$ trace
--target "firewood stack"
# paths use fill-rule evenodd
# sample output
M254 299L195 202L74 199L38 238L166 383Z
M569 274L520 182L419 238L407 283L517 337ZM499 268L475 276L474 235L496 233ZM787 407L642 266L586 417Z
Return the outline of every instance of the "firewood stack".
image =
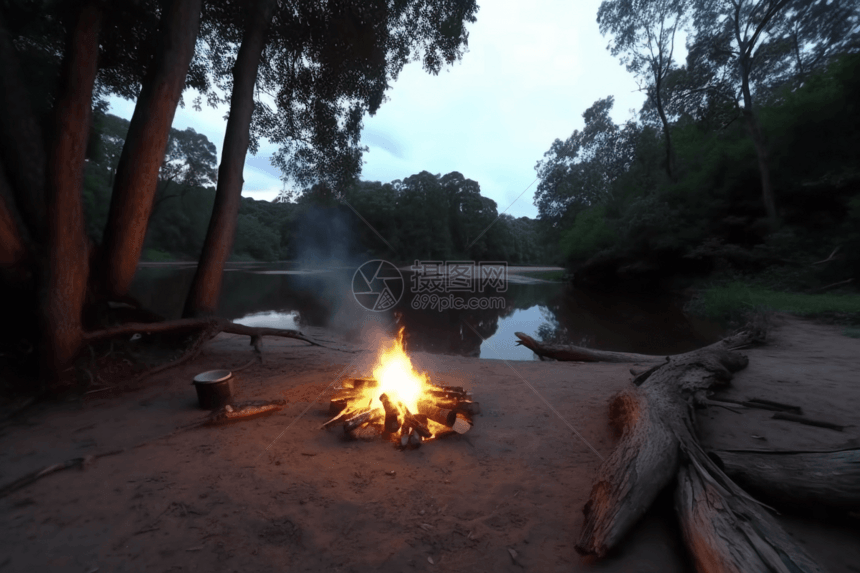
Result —
M335 416L321 427L327 430L341 425L347 438L369 440L382 437L391 441L401 449L413 449L419 447L423 442L452 435L463 435L471 429L474 416L480 413L479 403L472 401L471 393L461 387L430 384L419 401L417 411L412 413L403 403L392 398L380 390L377 396L373 389L379 387L378 381L370 378L354 378L346 380L330 400L329 414ZM374 398L379 398L382 407L373 407Z

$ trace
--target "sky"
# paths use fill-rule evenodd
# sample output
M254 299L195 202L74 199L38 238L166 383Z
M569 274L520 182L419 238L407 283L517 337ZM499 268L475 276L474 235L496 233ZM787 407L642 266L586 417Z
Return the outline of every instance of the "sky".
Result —
M374 116L365 116L362 143L367 146L361 180L388 182L425 171L443 175L456 170L479 183L482 195L497 201L499 213L537 217L534 201L536 166L556 138L564 140L583 125L582 113L598 99L613 95L616 101L611 115L616 123L627 121L646 99L634 78L606 48L610 38L601 36L595 17L601 0L534 0L530 2L494 0L481 2L476 22L469 25L469 48L462 60L443 69L437 77L425 72L417 62L407 65L387 92L388 99ZM279 171L268 162L276 147L263 140L257 156L248 155L245 166L243 196L272 201L283 187ZM194 92L184 94L186 106L176 111L173 127L183 130L189 127L205 134L218 148L219 160L225 133L227 105L195 112L190 105ZM115 97L110 99L111 112L130 120L135 103Z

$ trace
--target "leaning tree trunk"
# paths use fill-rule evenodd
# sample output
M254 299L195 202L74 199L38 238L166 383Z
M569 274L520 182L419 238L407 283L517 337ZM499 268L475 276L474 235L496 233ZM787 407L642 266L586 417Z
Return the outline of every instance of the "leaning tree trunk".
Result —
M177 104L184 88L187 73L193 55L200 22L201 0L173 0L162 17L161 47L144 81L130 124L128 133L118 165L96 281L107 297L121 297L126 295L135 273L153 206L157 182Z
M600 467L588 501L584 507L585 523L576 547L581 554L606 555L644 514L659 492L678 475L679 485L677 508L687 542L701 572L794 571L808 572L819 571L816 565L742 489L732 482L702 450L695 434L694 404L705 402L705 392L716 386L727 385L735 372L747 366L748 358L731 350L751 343L756 336L747 331L705 348L669 358L667 362L651 369L640 387L627 389L615 396L610 405L610 423L622 433L619 444Z
M232 250L243 183L243 170L249 142L250 123L254 107L253 98L260 58L265 45L266 35L273 16L275 4L273 0L260 0L250 10L242 42L233 69L233 88L229 118L227 122L214 206L202 251L184 309L184 317L195 317L211 315L216 311L222 283L223 267Z
M47 227L46 254L41 271L43 305L41 311L42 346L41 350L43 373L46 380L55 380L80 349L83 340L82 313L88 274L88 247L85 232L82 191L86 150L92 111L92 95L96 75L99 49L99 33L103 16L101 1L90 0L84 3L69 36L66 54L62 66L62 77L55 105L56 122L49 158L47 197Z

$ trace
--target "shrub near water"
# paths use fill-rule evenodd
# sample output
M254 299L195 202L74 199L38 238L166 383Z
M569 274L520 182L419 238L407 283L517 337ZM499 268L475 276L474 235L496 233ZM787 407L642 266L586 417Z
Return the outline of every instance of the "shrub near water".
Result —
M715 319L736 318L741 314L756 310L786 312L802 316L832 316L853 322L860 320L860 294L834 294L830 293L812 294L780 292L740 282L734 282L719 286L712 286L700 294L690 305L690 311Z

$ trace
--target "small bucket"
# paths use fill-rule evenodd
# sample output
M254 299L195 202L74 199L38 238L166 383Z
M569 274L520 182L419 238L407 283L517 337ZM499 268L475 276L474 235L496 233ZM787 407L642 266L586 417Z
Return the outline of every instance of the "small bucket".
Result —
M193 380L193 385L195 386L200 406L204 409L213 410L220 408L229 404L232 397L233 383L233 375L231 371L227 370L213 370L198 374Z

